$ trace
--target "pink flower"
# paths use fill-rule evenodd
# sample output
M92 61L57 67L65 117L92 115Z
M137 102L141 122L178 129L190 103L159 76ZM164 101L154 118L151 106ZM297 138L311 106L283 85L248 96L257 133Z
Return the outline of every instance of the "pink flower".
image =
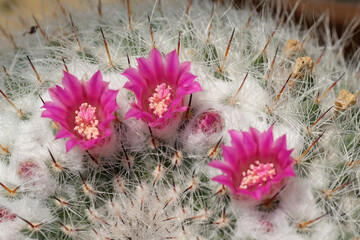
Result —
M242 131L230 130L229 133L231 137L231 146L222 146L223 152L224 162L213 160L209 165L222 171L226 175L220 175L213 178L213 180L229 187L234 195L247 195L259 200L263 199L277 191L284 185L288 177L295 176L293 169L294 160L290 156L292 150L287 150L285 134L274 142L272 128L271 126L268 131L261 133L256 129L250 128L250 132Z
M127 77L130 81L125 84L124 88L133 91L136 97L136 102L131 103L131 109L126 113L125 118L136 117L136 119L141 119L145 122L147 122L150 127L160 129L164 128L167 124L180 116L180 113L186 111L187 106L184 100L185 96L202 90L200 84L193 80L197 77L190 73L191 62L186 62L180 63L175 50L166 55L164 61L159 51L154 48L151 52L148 59L142 57L137 59L138 65L138 69L133 68L129 68L124 71L123 75Z
M108 90L109 83L102 80L102 76L99 69L88 82L80 81L74 76L64 71L64 76L62 80L62 84L64 88L57 86L49 89L49 93L52 101L47 101L42 107L47 109L42 113L42 117L51 119L60 124L60 129L55 139L64 138L70 138L66 144L66 148L67 152L77 145L78 145L84 150L96 147L106 142L112 134L111 122L116 118L113 114L118 108L116 101L116 96L119 90Z

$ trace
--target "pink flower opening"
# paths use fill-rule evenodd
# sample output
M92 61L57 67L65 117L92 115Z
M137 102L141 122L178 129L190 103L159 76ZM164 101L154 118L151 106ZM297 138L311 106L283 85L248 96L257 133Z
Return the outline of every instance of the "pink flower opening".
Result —
M133 117L140 119L149 124L150 127L160 129L166 127L170 122L179 117L181 112L185 112L187 108L187 104L184 100L185 96L202 90L200 84L195 81L196 76L190 73L191 62L186 62L180 63L175 50L167 54L164 59L158 50L155 48L151 51L148 59L142 57L137 59L138 68L129 68L124 71L123 75L130 80L123 87L135 93L136 98L136 102L132 102L130 110L125 114L125 119Z
M42 113L42 117L51 119L60 125L60 129L57 134L55 139L65 138L69 138L66 144L66 149L68 153L74 146L78 145L84 150L94 148L103 144L108 141L113 132L111 122L115 119L114 112L119 108L116 102L116 97L119 90L112 90L108 89L109 83L103 80L100 70L94 74L88 82L78 80L75 76L65 72L62 81L63 88L57 85L57 86L49 89L49 93L52 101L47 101L43 106L46 110Z
M231 137L231 146L222 145L224 162L216 160L209 163L209 165L222 171L225 175L219 175L213 178L213 180L227 186L235 196L245 195L250 196L258 200L264 199L280 189L286 182L288 177L295 176L293 166L295 162L290 156L292 150L287 150L286 139L286 134L279 138L274 142L272 126L267 131L260 133L256 128L250 128L250 132L242 131L230 130L229 133Z

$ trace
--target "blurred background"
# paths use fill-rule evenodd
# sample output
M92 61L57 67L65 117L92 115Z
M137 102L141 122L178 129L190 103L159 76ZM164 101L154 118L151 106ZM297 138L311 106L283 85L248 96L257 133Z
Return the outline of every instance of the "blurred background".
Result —
M305 28L312 26L316 20L320 18L323 14L328 14L329 18L329 22L331 30L331 34L339 39L350 27L352 30L352 36L347 41L345 49L345 55L350 58L360 47L360 0L252 0L251 3L255 6L260 3L264 7L268 7L274 10L273 14L276 14L277 7L273 7L280 5L282 9L289 12L295 10L294 16L295 20ZM234 3L236 6L241 7L248 1L244 0L235 0ZM323 31L320 24L318 31ZM260 7L257 11L261 11Z
M353 26L353 36L348 40L345 52L349 57L360 47L360 0L251 0L233 0L233 4L237 7L242 8L245 4L254 7L260 4L262 8L267 7L274 10L274 15L279 4L283 10L290 11L295 10L295 20L301 23L305 28L311 26L323 13L329 13L329 22L332 29L332 33L339 37L345 32L348 26ZM44 19L48 19L62 14L67 15L66 9L71 6L71 9L78 9L83 11L86 9L97 9L100 0L0 0L0 22L1 30L3 29L7 32L13 32L17 30L26 31L36 24L32 16L35 16L40 21ZM101 0L102 4L118 1L124 2L127 0ZM154 0L131 0L129 1L138 4L142 1L156 1ZM226 2L226 0L212 0L219 3ZM261 11L261 7L257 7L257 11ZM158 0L163 2L172 0ZM178 0L187 2L190 0Z

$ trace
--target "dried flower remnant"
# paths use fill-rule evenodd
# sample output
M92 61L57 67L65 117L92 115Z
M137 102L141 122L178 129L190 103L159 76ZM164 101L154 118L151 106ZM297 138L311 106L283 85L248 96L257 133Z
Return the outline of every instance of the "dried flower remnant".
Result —
M285 58L292 58L301 53L302 49L301 43L298 40L294 39L289 39L286 43L284 49L284 54Z
M271 126L268 131L261 133L256 128L250 128L250 132L242 131L230 130L229 133L231 137L231 146L222 146L225 163L214 159L209 165L222 171L226 175L219 175L213 178L213 180L229 187L232 192L235 196L247 195L259 200L264 199L282 187L289 177L295 176L293 168L294 161L290 156L292 150L287 150L286 143L286 136L284 135L274 142L272 128Z
M356 104L359 95L359 91L355 91L357 92L354 94L345 89L342 89L339 93L339 95L337 99L335 101L335 109L338 111L343 111L352 106Z
M310 57L306 56L297 59L293 69L292 77L296 79L298 79L302 78L307 74L311 73L313 68L313 59Z
M60 125L60 129L56 136L56 139L63 138L70 138L66 144L66 151L71 150L74 146L78 145L84 150L94 148L103 144L109 139L113 132L111 123L115 118L114 113L118 108L116 101L116 96L119 90L108 90L109 83L102 80L102 76L98 70L88 82L80 81L74 76L64 71L64 76L62 82L63 88L57 86L49 89L50 96L53 101L46 101L43 107L47 109L42 113L42 117L49 118L56 122Z
M133 91L136 97L136 102L131 103L131 109L125 114L125 119L133 117L137 119L141 119L148 124L152 128L162 129L167 126L170 122L180 117L180 113L186 111L187 107L184 100L185 96L202 90L199 83L193 80L197 77L190 73L191 62L186 62L180 63L175 50L166 55L164 61L159 51L155 47L151 52L148 59L142 57L137 59L138 65L138 69L130 67L124 71L123 75L127 77L130 81L125 84L124 88Z

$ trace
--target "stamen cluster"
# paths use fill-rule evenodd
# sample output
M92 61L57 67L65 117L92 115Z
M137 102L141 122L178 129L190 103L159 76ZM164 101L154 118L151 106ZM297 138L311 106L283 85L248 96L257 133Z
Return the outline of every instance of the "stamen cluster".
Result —
M245 172L244 170L242 173L243 177L244 177L241 182L240 187L242 189L247 189L250 187L262 186L268 182L266 181L273 179L276 174L276 171L273 163L268 163L264 164L257 161L255 162L256 165L252 164L250 164L250 169L249 169Z
M148 99L150 108L157 117L162 118L164 113L166 113L171 102L172 94L172 90L170 86L168 86L164 83L162 83L155 88L155 93Z
M87 139L87 140L96 139L99 137L100 133L98 127L99 121L97 120L96 113L96 107L92 107L90 104L86 103L82 103L79 109L75 111L75 121L76 127L75 125L74 130L78 132L79 135Z

